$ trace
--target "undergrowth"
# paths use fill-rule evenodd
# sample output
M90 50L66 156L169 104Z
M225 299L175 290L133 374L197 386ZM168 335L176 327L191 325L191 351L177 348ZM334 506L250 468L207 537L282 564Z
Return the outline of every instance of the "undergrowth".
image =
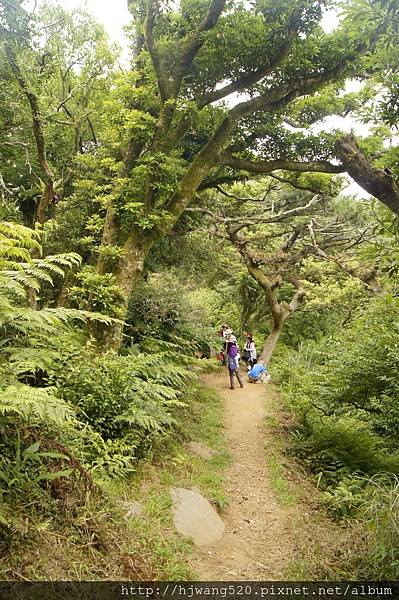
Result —
M196 577L186 562L192 547L190 540L182 538L175 532L172 521L170 486L197 486L220 510L226 505L221 474L229 460L221 428L223 409L221 399L210 390L197 385L184 395L184 410L173 434L158 439L145 459L137 459L134 473L86 481L77 473L68 477L47 481L45 488L26 487L27 496L16 495L11 505L2 503L0 517L0 579L61 580L123 579L132 580L187 580ZM210 462L193 456L186 450L187 442L192 439L202 441L217 450L217 454ZM141 501L144 513L138 518L124 518L127 502Z
M398 498L399 455L397 394L399 390L397 382L398 348L399 333L397 326L398 307L389 300L375 299L351 324L345 333L316 342L303 343L296 351L282 350L274 364L287 407L294 416L295 422L290 432L290 453L312 474L315 485L320 489L322 501L333 517L343 526L353 530L352 552L346 558L346 567L343 572L346 577L395 580L399 577Z

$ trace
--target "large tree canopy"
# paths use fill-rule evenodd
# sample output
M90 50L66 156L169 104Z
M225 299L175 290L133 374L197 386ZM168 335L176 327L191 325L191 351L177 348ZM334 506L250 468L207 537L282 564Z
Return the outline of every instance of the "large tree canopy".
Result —
M96 222L97 247L91 247L92 259L97 256L97 276L112 274L122 294L124 311L153 244L170 232L184 211L195 199L197 191L246 178L250 175L284 171L295 173L311 172L342 173L347 167L337 159L343 154L333 146L340 133L316 132L313 126L330 114L346 114L359 104L353 94L344 93L347 78L368 76L376 68L366 59L379 50L381 41L392 28L393 7L385 2L349 2L342 6L343 15L338 27L328 34L319 24L326 11L336 6L336 2L296 0L242 2L219 0L162 3L157 0L140 0L128 2L133 18L131 30L133 52L132 69L114 80L109 96L102 100L99 127L95 133L90 116L90 93L79 103L76 90L91 88L94 59L83 72L85 81L64 79L73 75L73 55L65 62L66 70L61 69L60 94L55 110L65 114L58 124L75 130L75 153L87 153L87 159L79 162L86 182L76 182L75 191L87 208L87 200L98 205L87 216ZM45 185L37 216L41 222L53 195L54 177L46 152L45 132L37 130L41 119L40 106L21 67L23 54L17 34L31 22L20 4L14 12L5 7L1 15L6 57L16 80L30 107L38 159ZM107 344L120 344L120 330L107 337ZM91 172L98 168L104 181L101 186ZM48 51L53 63L55 54L49 36ZM92 148L83 138L91 135ZM72 97L76 108L74 113L71 108Z

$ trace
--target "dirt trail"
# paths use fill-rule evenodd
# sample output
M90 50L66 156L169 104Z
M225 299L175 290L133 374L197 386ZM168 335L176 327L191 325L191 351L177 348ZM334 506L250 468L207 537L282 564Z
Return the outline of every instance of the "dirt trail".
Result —
M225 399L226 412L225 423L226 432L233 461L227 475L226 491L230 499L229 506L222 515L226 525L224 537L215 545L198 550L192 565L201 580L274 580L283 579L285 568L292 558L295 546L294 519L292 513L278 504L268 481L266 458L267 448L264 427L264 420L267 409L267 401L268 385L244 383L244 389L229 390L228 374L207 376L206 383L222 395Z

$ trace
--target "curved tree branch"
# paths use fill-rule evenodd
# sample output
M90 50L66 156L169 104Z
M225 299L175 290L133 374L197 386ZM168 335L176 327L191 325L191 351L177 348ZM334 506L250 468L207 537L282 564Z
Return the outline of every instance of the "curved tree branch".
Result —
M178 93L182 79L186 75L190 68L196 55L201 48L205 41L205 36L204 34L214 28L219 18L225 7L227 0L212 0L209 6L206 14L193 33L185 43L180 56L175 74L175 94Z
M282 42L274 56L267 61L262 67L251 73L249 73L217 90L210 92L202 97L198 102L198 106L202 108L214 102L224 98L236 92L241 92L246 90L274 71L285 59L288 55L298 32L298 27L300 23L301 9L296 9L292 14L287 24L287 30Z
M256 161L239 158L227 151L223 151L221 157L221 163L225 165L236 169L243 170L253 173L270 173L276 170L280 170L302 172L321 172L325 173L338 174L345 171L345 167L341 165L335 165L327 161L316 161L302 162L284 159L267 161Z
M399 186L390 173L385 170L375 167L360 149L353 135L348 135L336 141L335 147L337 154L345 167L345 169L352 178L366 191L388 207L392 211L399 216Z
M151 58L152 63L156 76L160 97L162 102L169 98L171 94L166 76L162 68L158 49L155 42L153 33L158 6L157 0L148 0L146 16L144 24L144 32L145 43Z

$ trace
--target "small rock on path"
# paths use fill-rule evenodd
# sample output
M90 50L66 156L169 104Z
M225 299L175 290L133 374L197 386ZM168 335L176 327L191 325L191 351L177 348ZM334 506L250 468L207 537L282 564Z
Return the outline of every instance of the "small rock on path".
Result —
M208 447L200 442L192 441L188 444L188 449L194 454L204 459L212 459L217 453L217 451Z

